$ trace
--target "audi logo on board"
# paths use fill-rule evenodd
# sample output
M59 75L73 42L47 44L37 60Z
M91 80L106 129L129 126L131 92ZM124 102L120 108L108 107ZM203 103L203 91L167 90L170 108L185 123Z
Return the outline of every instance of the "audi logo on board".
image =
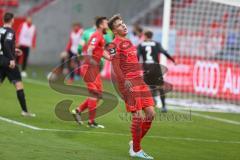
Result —
M193 71L193 84L195 92L200 93L210 94L215 95L218 93L220 84L220 69L219 64L214 62L200 61L196 61Z

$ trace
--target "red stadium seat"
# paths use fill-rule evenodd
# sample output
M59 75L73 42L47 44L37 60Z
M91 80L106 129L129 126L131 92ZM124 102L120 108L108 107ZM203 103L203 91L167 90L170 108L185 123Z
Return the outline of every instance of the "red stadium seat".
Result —
M0 6L5 6L18 7L19 5L19 0L0 0Z

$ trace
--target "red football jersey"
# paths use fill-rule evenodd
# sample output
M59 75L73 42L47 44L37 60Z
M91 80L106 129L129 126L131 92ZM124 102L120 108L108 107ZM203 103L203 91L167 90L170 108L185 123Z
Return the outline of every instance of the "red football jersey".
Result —
M103 35L103 34L98 31L97 31L92 34L88 43L88 46L93 45L95 46L95 50L94 48L92 55L95 61L99 63L103 55L104 51L105 41Z
M137 50L136 48L129 39L125 39L118 37L117 37L113 40L113 44L115 45L115 50L116 54L113 59L113 61L116 60L119 62L120 66L119 65L121 71L123 75L117 75L119 74L115 72L116 76L123 76L123 77L119 79L125 78L123 79L131 79L142 76L143 74L143 72L140 64L139 63L137 55ZM114 66L114 63L113 64Z

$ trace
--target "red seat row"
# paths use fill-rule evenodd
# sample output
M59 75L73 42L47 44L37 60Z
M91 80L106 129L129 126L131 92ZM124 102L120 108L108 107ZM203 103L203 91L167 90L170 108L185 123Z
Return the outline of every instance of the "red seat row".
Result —
M0 6L7 6L18 7L19 5L19 0L0 0Z

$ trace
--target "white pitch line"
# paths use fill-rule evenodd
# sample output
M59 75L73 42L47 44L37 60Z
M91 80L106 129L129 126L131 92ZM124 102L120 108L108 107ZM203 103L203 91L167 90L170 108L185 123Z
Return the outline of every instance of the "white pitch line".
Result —
M6 122L20 126L27 128L33 129L34 130L41 130L43 129L30 125L20 122L13 120L0 116L0 120Z
M197 113L193 113L193 115L200 117L202 117L208 119L214 120L227 123L231 124L240 125L240 122L226 119L221 118L212 116L205 115Z
M190 138L174 137L155 136L146 136L146 138L154 138L161 139L172 140L176 140L193 141L202 142L219 143L223 143L236 144L240 144L240 141L230 141L214 140L204 139ZM86 131L70 130L54 129L42 129L42 131L59 132L64 132L79 133L96 134L110 135L115 136L132 136L129 134L125 134L113 132L106 132Z
M46 82L41 81L37 80L35 80L27 78L28 79L24 79L24 82L35 84L42 85L42 86L46 86L50 87L48 83Z
M201 114L193 112L191 112L192 115L200 117L207 119L209 119L222 122L236 125L240 125L240 122L239 121L235 121L227 119L217 117L206 115ZM173 110L176 112L181 113L189 113L189 112L177 110Z
M127 134L118 133L104 132L93 132L87 131L69 130L53 129L41 128L34 126L30 125L20 122L5 118L0 116L0 120L3 121L20 126L34 130L40 131L59 132L68 132L77 133L96 134L108 135L119 136L131 136ZM215 143L219 143L236 144L240 144L240 141L228 141L203 139L191 138L173 137L154 136L148 136L145 138L156 138L169 140L173 140L192 141L200 142ZM240 122L216 117L210 116L205 115L197 113L192 113L192 115L204 118L223 122L238 125L240 125ZM38 81L37 80L25 79L26 82L39 85L48 86L48 84L44 82ZM179 112L186 113L183 111L178 111L180 110L176 111Z
M220 118L212 116L200 114L198 113L192 112L191 114L195 116L207 119L209 119L222 122L230 124L239 125L240 125L240 122L239 121L235 121L227 119ZM24 81L28 82L29 83L41 85L45 86L49 86L48 83L42 81L30 79L25 79ZM178 110L174 110L172 111L179 112L185 113L186 112Z
M214 140L204 139L190 138L174 137L155 136L148 136L145 138L154 138L161 139L172 140L176 140L193 141L203 142L220 143L227 143L236 144L240 144L240 141L230 141ZM100 132L92 131L94 132L89 131L85 131L71 130L54 129L42 129L43 131L58 132L64 132L79 133L96 134L110 135L117 136L132 136L128 134L109 132Z
M53 129L41 128L31 125L30 125L20 122L6 118L0 116L0 120L12 124L27 128L38 131L58 132L75 133L95 134L102 135L122 136L126 136L129 137L132 135L120 133L109 132L105 132L87 131L71 130ZM185 137L186 138L180 137L173 137L155 136L147 136L146 138L162 139L169 140L189 141L201 142L212 143L217 143L234 144L240 144L240 141L230 141L216 140L210 139L212 140L206 139L189 138Z

